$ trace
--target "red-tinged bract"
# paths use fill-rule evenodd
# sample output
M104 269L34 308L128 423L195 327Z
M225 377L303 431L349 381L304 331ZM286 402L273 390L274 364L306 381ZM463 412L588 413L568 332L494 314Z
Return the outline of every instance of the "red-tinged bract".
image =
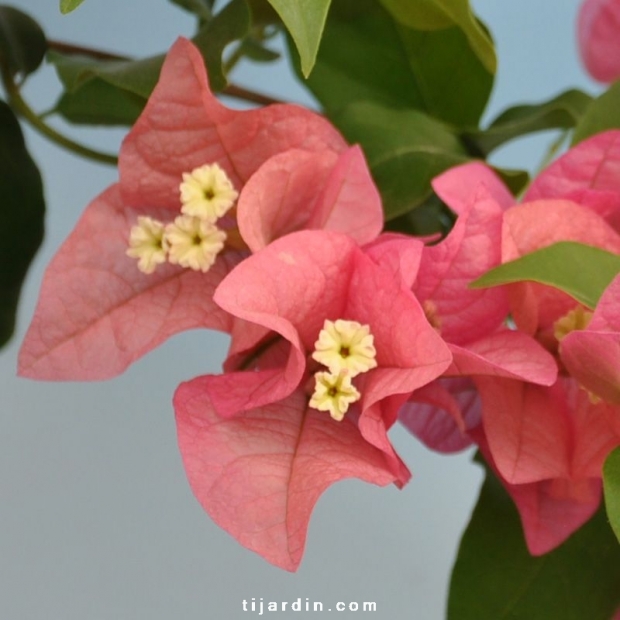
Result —
M416 420L414 407L401 414L407 426L434 448L450 452L466 445L466 439L458 440L455 427L477 443L518 506L530 551L537 556L554 548L591 517L600 504L602 464L610 451L620 444L620 414L617 404L617 324L618 310L617 283L612 284L593 313L560 290L525 281L503 287L508 292L509 310L518 331L511 330L512 337L533 338L553 356L559 372L557 381L536 381L534 367L530 368L530 377L476 372L481 360L470 356L475 352L482 353L486 363L494 358L500 367L516 354L512 367L526 369L532 360L525 347L520 352L498 342L494 348L488 334L484 345L470 342L460 354L451 345L454 361L448 375L457 367L465 369L472 379L442 379L437 389L423 388L420 399L427 403L421 418ZM436 192L461 216L472 204L488 203L490 196L502 210L501 262L509 261L559 241L572 240L620 254L620 176L620 131L607 131L580 143L555 161L536 178L519 206L507 199L500 180L484 164L466 164L445 173L435 181Z
M307 231L281 237L237 266L222 282L215 293L215 301L232 315L272 332L244 357L236 356L237 369L218 376L199 377L180 386L175 397L179 442L189 481L200 503L216 522L242 543L276 565L293 571L301 559L310 512L323 489L339 479L354 477L381 485L393 482L401 487L410 476L386 435L407 395L438 377L450 365L451 352L427 321L418 301L393 273L397 263L404 272L418 263L412 254L421 250L421 242L388 238L365 252L346 235L324 231ZM339 421L309 405L314 375L320 366L312 357L318 337L327 320L361 326L373 336L377 363L352 379L361 396Z
M380 199L359 147L348 148L342 137L324 118L299 106L283 104L243 111L223 107L210 90L202 56L190 42L181 38L175 43L164 62L159 81L140 117L124 141L119 155L119 181L92 202L47 269L35 315L20 352L19 371L22 376L52 380L88 380L110 378L178 331L199 327L234 332L234 319L213 302L213 291L226 274L246 256L278 236L300 228L329 228L350 234L359 243L369 242L379 234L383 223ZM207 165L218 165L239 194L238 204L218 222L227 235L223 250L206 260L184 257L187 247L175 248L176 265L149 263L149 274L139 270L135 259L126 255L131 230L141 216L168 223L180 214L180 184L186 175ZM305 188L303 197L288 187ZM193 239L187 235L188 249Z
M620 77L620 2L616 0L585 0L581 6L578 17L578 42L582 60L588 72L597 80L604 83L611 83Z
M479 399L470 377L484 376L516 378L548 386L555 380L557 370L553 357L529 336L506 328L504 324L509 308L507 292L501 288L469 289L469 283L500 263L502 258L501 240L504 208L511 204L510 195L491 170L480 164L474 163L450 171L432 181L436 191L458 214L457 221L449 234L438 244L424 248L420 266L413 290L422 303L429 321L449 346L454 360L440 380L415 392L400 413L400 420L409 430L430 447L445 453L464 448L472 442L466 432L478 424L480 412Z

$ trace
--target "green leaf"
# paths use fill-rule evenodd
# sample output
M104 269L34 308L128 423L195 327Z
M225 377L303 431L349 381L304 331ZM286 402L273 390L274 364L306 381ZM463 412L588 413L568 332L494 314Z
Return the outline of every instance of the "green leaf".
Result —
M497 63L493 41L472 13L468 0L381 0L382 4L386 7L395 18L408 27L420 30L436 30L456 26L464 33L472 49L489 72L495 74Z
M605 462L603 469L603 476L605 503L608 517L612 528L619 542L620 542L620 446L610 453Z
M355 101L365 100L396 108L413 108L460 127L476 126L489 98L494 77L484 67L471 49L462 31L456 27L437 31L414 30L401 24L374 0L359 0L349 5L346 0L333 0L314 70L305 83L329 114Z
M41 178L38 169L27 151L19 124L9 106L0 100L0 194L3 198L0 202L0 348L9 340L14 331L15 319L21 287L29 266L43 238L43 220L45 208Z
M331 0L292 0L268 0L282 20L290 33L297 47L301 60L302 73L307 79L313 68L321 40Z
M263 44L256 40L251 38L246 38L240 45L240 54L244 57L248 58L253 61L263 63L268 62L272 62L280 58L280 54L264 46Z
M81 5L84 0L60 0L60 10L62 14L67 14L74 10Z
M530 105L522 105L509 108L501 114L484 130L466 132L463 139L473 141L478 149L485 155L506 142L533 132L556 128L566 129L574 127L578 122L592 101L591 97L581 91L573 89L561 94L546 102Z
M196 15L200 19L208 20L212 18L211 3L206 0L169 0L169 1L187 11Z
M73 123L99 125L119 125L130 126L134 124L145 105L145 99L128 91L117 88L98 78L94 78L85 83L73 93L63 93L55 105L54 111Z
M0 60L12 76L19 74L25 76L34 72L40 65L47 50L47 42L44 32L35 20L21 11L10 6L0 6Z
M214 91L221 91L227 84L227 79L223 69L222 60L222 53L227 45L236 40L243 39L249 31L251 26L251 13L246 0L234 0L227 5L210 21L204 26L192 40L202 53L209 71L209 79L211 87Z
M532 281L552 286L565 292L581 303L590 308L594 308L603 292L620 271L620 256L595 247L568 241L563 241L525 255L517 259L494 268L470 284L471 288L482 288L522 281Z
M163 61L165 55L160 55L138 60L119 60L107 61L97 60L80 56L67 56L53 52L48 55L49 59L55 66L62 83L69 94L75 92L93 79L99 79L117 88L134 94L146 100L157 82Z
M591 103L583 115L580 121L577 125L573 137L572 144L575 144L591 136L606 130L620 128L620 80L611 85L609 89Z
M333 116L334 121L349 141L362 145L375 181L382 195L386 218L390 219L407 212L423 203L431 194L430 179L452 166L461 163L468 159L458 139L446 125L416 110L398 110L381 106L370 102L360 102L349 105Z
M79 56L66 56L58 54L49 54L50 61L54 64L65 89L54 109L72 122L107 125L119 124L131 126L140 113L157 82L164 58L164 54L143 59L103 61ZM193 41L202 53L208 68L210 83L213 90L221 90L227 84L222 67L222 52L228 43L244 37L250 26L250 13L245 0L233 0L198 32Z
M514 196L518 196L525 188L529 181L529 174L527 171L515 169L494 168L495 172L499 175L504 183L509 189Z
M620 546L616 544L602 510L558 548L540 557L530 556L525 545L520 520L512 501L495 476L488 473L471 520L464 534L452 575L448 607L448 620L610 620L620 601Z

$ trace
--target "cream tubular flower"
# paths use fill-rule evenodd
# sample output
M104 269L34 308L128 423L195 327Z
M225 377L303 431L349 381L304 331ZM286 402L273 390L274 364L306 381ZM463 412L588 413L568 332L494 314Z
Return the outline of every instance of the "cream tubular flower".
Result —
M376 367L376 350L374 346L374 338L370 331L370 327L353 321L339 319L334 322L326 320L315 344L315 351L312 355L313 359L328 367L331 373L337 374L344 370L352 377Z
M182 175L183 181L180 185L181 212L187 215L194 216L214 223L232 207L238 195L226 173L218 164L211 164L202 166Z
M587 310L582 306L577 306L572 310L571 310L554 322L554 337L559 341L574 330L582 330L586 329L592 318L594 312Z
M226 238L226 234L211 223L196 217L182 215L177 217L173 223L167 225L165 231L165 237L169 247L169 262L198 271L207 272L214 263L218 253L223 249Z
M149 217L143 216L139 216L137 225L133 226L130 231L129 246L126 253L130 257L139 259L137 265L139 270L146 274L152 274L158 265L166 262L166 255L168 247L164 232L164 224Z
M350 404L359 400L361 396L359 391L352 385L350 376L345 370L337 374L333 374L329 372L316 372L315 377L316 383L314 392L309 402L309 406L320 411L328 411L333 419L341 422L348 409Z

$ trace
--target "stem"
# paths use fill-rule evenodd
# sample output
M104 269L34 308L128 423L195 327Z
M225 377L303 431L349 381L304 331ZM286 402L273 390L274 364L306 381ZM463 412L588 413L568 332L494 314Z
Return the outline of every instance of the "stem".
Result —
M220 93L239 99L262 105L282 104L286 102L252 91L232 83L229 83Z
M68 43L62 41L48 40L48 45L49 49L62 53L70 55L79 55L88 56L95 59L113 61L130 61L131 58L100 50ZM230 83L223 89L222 94L232 97L261 105L268 105L282 103L284 102L263 94L252 91L232 83Z
M5 64L0 63L0 71L3 85L6 91L11 107L30 123L32 127L51 140L66 149L83 156L102 163L113 165L117 165L118 161L117 157L113 155L99 152L91 149L78 143L63 135L48 125L33 111L22 97L19 89L13 80L12 76Z
M88 56L92 58L100 60L119 61L130 60L130 58L110 52L72 44L66 42L47 39L48 49L69 55L81 55Z
M239 42L228 59L223 64L223 71L225 75L229 73L243 57L243 46L242 42Z

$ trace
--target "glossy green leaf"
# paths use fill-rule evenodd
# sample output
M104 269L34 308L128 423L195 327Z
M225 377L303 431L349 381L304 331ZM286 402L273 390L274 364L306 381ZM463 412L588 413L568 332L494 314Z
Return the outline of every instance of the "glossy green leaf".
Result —
M209 71L209 79L211 87L214 91L220 91L227 85L227 81L222 62L222 54L226 46L230 43L244 38L250 29L251 25L251 13L246 0L233 0L227 5L206 24L192 40L201 51Z
M47 42L44 32L35 20L25 13L11 6L0 6L0 60L3 66L13 75L21 74L25 76L35 71L40 65L47 50Z
M500 177L504 183L509 189L514 196L518 196L526 187L529 181L529 174L527 171L516 169L494 168L495 171Z
M82 4L84 0L60 0L60 10L62 14L66 14L72 11Z
M563 241L525 255L518 259L504 264L491 270L470 284L474 288L483 288L521 281L531 281L553 286L565 292L581 303L590 308L594 308L603 292L620 271L620 256L598 248L574 242Z
M130 126L134 124L145 105L146 99L128 91L116 87L98 78L90 79L74 92L63 94L56 103L55 112L61 114L65 119L77 124L110 125L115 126L119 125Z
M382 4L386 7L395 18L408 27L420 30L430 30L443 29L456 25L465 35L470 45L487 70L491 73L495 73L497 62L494 45L490 37L486 31L480 24L473 14L468 0L395 0L381 0Z
M268 0L278 14L293 38L300 56L302 73L305 77L309 76L314 66L330 5L332 0L292 0Z
M421 205L431 194L430 179L452 166L466 161L468 157L457 137L446 125L416 110L399 110L385 107L369 102L358 102L350 105L332 116L336 124L351 143L358 143L362 145L372 173L382 195L386 218L391 219Z
M0 345L4 345L13 334L16 314L21 288L29 266L43 238L43 220L45 208L41 178L38 169L27 151L19 124L8 105L0 100L0 194L2 198L0 205Z
M572 89L561 94L546 102L532 105L520 105L507 109L492 122L487 129L466 133L464 139L473 141L482 154L486 155L499 146L513 139L535 132L550 129L566 129L574 127L585 113L592 100L590 96L578 90Z
M462 31L455 27L444 30L430 31L415 30L402 25L375 0L358 0L352 3L345 0L333 0L314 70L305 83L330 114L344 106L357 101L365 100L397 108L413 108L460 127L476 126L488 100L494 79L470 48Z
M241 43L240 52L241 55L255 62L272 62L280 58L280 54L266 47L261 43L251 38L247 38Z
M590 104L577 125L574 132L572 143L575 144L593 135L606 130L620 128L620 81L617 81L605 92Z
M605 503L607 514L612 528L619 542L620 542L620 447L614 450L606 459L603 470L603 475Z
M71 122L108 125L115 124L132 125L144 106L158 79L164 55L160 55L138 60L123 60L103 61L77 56L65 56L58 54L50 54L50 59L54 64L65 89L54 109ZM201 51L209 70L210 83L213 90L221 90L227 84L222 65L222 52L230 42L244 37L250 28L250 13L245 0L233 0L198 32L193 41Z
M519 517L511 500L495 476L488 473L477 505L463 537L452 575L448 607L448 620L610 620L620 601L620 547L616 542L602 510L558 548L544 556L536 557L530 556L525 545Z

